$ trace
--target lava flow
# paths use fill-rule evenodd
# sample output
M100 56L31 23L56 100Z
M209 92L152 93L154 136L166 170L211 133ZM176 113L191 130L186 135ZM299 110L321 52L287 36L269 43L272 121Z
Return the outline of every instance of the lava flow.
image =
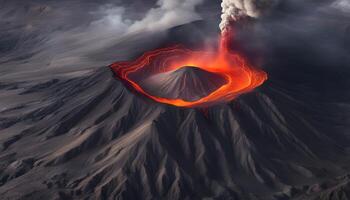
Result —
M243 57L238 54L231 51L229 47L230 41L233 35L231 30L224 31L220 38L220 42L218 50L212 51L195 51L179 46L154 50L146 53L135 61L127 62L117 62L110 65L116 76L131 86L138 92L155 101L180 107L191 107L206 106L221 102L226 102L231 101L240 94L248 92L263 84L267 78L267 74L263 71L249 65ZM139 77L145 77L166 72L174 71L189 66L196 67L211 73L217 74L226 79L225 83L217 89L206 96L190 102L180 98L173 99L154 95L149 93L138 83Z

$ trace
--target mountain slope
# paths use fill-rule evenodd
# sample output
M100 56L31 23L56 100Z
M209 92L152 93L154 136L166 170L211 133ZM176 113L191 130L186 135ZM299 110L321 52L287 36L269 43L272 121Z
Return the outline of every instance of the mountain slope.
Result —
M206 112L194 109L182 109L158 104L134 95L127 91L119 81L114 79L109 69L102 68L79 74L51 80L39 80L27 82L1 83L2 96L0 105L8 105L1 110L0 130L1 154L1 182L0 193L2 197L10 199L83 199L202 199L207 197L217 199L274 199L297 196L293 191L301 184L320 182L347 172L348 160L347 145L348 137L335 132L331 136L316 128L307 115L307 110L300 109L297 99L270 83L259 91L243 96L231 104L212 107ZM349 109L345 104L327 113L336 121L337 109Z

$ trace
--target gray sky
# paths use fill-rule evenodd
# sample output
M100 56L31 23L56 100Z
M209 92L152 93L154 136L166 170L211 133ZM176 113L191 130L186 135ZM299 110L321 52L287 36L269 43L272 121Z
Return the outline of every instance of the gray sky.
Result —
M85 1L81 0L45 1L41 0L19 1L2 0L0 11L0 60L1 66L0 70L1 76L47 70L78 70L83 68L102 67L107 65L114 61L127 58L127 55L157 47L158 43L167 37L167 31L173 27L199 20L217 19L218 24L212 24L212 30L219 32L219 26L221 10L220 2L205 0L151 0L147 1L141 0L128 1L124 0L115 1L107 0L99 1L91 0ZM312 45L316 45L322 42L326 48L331 48L336 55L348 53L339 47L343 41L338 36L329 38L329 42L323 42L322 36L323 30L330 23L336 24L339 34L346 30L349 14L349 1L345 0L329 1L329 3L320 4L314 1L286 0L277 5L267 13L255 21L254 30L245 33L246 40L244 45L253 47L269 40L277 41L279 37L310 37L309 42L313 41ZM290 28L295 33L291 36L287 33L283 35L275 32ZM288 38L277 43L289 43Z

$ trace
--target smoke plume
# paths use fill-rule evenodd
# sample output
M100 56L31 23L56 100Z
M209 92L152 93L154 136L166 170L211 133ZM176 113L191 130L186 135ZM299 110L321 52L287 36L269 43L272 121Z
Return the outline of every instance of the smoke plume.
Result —
M273 0L223 0L221 5L222 9L221 21L220 26L221 31L222 31L229 25L231 21L235 21L241 18L247 17L258 18L261 14L262 10L272 3Z

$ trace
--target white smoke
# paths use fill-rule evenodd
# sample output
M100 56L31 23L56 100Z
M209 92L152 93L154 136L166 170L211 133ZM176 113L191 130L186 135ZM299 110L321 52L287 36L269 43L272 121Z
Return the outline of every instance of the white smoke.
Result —
M350 11L350 1L348 0L335 0L337 1L333 2L332 7L333 7L342 11L346 13L349 13Z
M222 9L220 28L222 31L229 25L231 21L235 21L241 18L248 17L256 18L260 16L263 9L267 7L267 5L271 4L274 0L223 0L221 5Z

